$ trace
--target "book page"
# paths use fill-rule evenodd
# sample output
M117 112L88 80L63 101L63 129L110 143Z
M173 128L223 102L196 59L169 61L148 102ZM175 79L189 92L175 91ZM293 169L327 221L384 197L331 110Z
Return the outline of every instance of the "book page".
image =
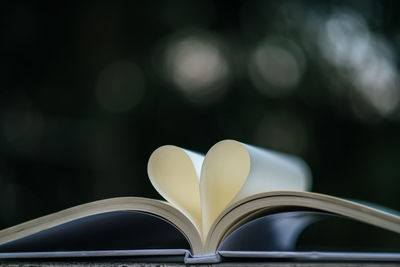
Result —
M171 203L184 213L187 217L191 219L201 234L201 209L200 202L199 179L204 157L200 154L174 146L168 145L159 148L152 153L148 163L148 174L151 182L155 188L167 201Z
M227 235L245 223L256 218L283 210L287 211L291 210L312 209L336 214L353 219L385 229L396 233L400 233L400 217L390 213L363 205L358 203L349 201L339 198L316 193L300 191L271 191L250 196L230 205L220 214L213 224L207 237L206 244L204 250L206 254L216 250Z
M191 246L193 254L202 254L203 247L201 237L197 229L188 217L170 204L164 201L137 197L119 197L109 199L101 200L84 204L44 216L0 231L0 247L10 242L21 240L22 244L26 245L24 240L31 241L43 238L52 242L59 237L61 241L66 241L63 236L57 236L59 231L67 229L59 226L63 225L77 229L81 229L76 237L79 239L73 239L72 233L67 235L77 244L76 249L84 248L79 246L84 245L82 240L86 238L92 238L97 241L100 238L105 238L101 232L99 237L95 236L96 230L92 235L88 232L98 229L111 230L110 234L114 234L117 239L113 241L117 246L123 244L118 241L129 233L122 224L135 228L135 223L138 226L149 226L148 231L155 235L154 238L162 238L162 234L157 229L153 229L148 220L142 222L136 213L140 212L144 214L152 214L169 224L174 225L185 237ZM137 239L133 240L131 235L130 242L132 248L138 248L150 240L143 240ZM112 219L108 225L101 226L102 223L92 218ZM116 227L114 219L119 217L121 224L117 223L121 227ZM134 232L137 230L145 233L145 229L130 229ZM181 238L173 234L168 236L174 239ZM125 243L127 249L129 246L129 239ZM113 215L109 218L107 214L116 214L117 217ZM38 247L46 244L38 242ZM125 217L126 214L136 214L131 216ZM95 246L102 245L94 243ZM101 249L100 247L94 248L92 249ZM6 253L7 249L1 251ZM125 214L121 218L120 214ZM89 221L89 223L80 223ZM132 222L137 219L137 222Z
M116 210L86 216L70 221L59 224L49 228L0 245L0 253L25 252L41 252L74 251L134 250L167 249L185 249L190 250L190 245L184 234L172 224L166 220L156 215L134 210Z
M226 236L218 247L218 250L225 251L292 251L296 250L296 242L303 231L305 229L315 222L334 216L328 213L315 211L287 211L260 216L257 216L242 224Z
M219 214L230 204L257 193L279 190L287 190L304 191L309 189L311 184L311 176L308 166L299 158L281 153L271 151L244 144L233 140L225 140L218 143L211 148L207 154L203 163L200 182L200 190L202 211L203 235L206 237L210 227Z
M250 170L246 181L239 192L231 202L235 202L252 195L264 192L282 190L309 191L311 188L311 173L307 164L301 159L295 156L256 147L245 144L241 144L245 146L250 158Z

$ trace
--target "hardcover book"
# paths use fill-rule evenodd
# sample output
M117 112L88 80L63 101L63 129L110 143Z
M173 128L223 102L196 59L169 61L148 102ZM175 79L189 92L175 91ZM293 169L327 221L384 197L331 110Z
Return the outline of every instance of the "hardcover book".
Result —
M248 258L272 258L334 260L356 260L395 261L400 260L400 217L397 212L361 202L310 192L311 176L309 168L300 158L252 146L232 140L224 140L214 145L205 156L179 147L167 145L159 148L151 154L148 164L148 173L151 183L166 201L137 197L124 197L101 200L77 206L20 224L0 231L0 259L70 257L106 257L116 256L170 258L179 257L187 263L213 263L221 261ZM382 242L370 242L372 235L380 235ZM346 237L338 241L338 234Z

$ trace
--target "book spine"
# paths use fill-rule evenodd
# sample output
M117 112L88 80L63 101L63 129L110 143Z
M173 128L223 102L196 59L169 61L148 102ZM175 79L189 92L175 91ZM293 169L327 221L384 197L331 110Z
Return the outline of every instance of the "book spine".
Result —
M188 251L185 256L184 261L187 264L208 264L219 263L221 260L221 256L218 254L213 254L201 255L195 256L197 255L191 255Z

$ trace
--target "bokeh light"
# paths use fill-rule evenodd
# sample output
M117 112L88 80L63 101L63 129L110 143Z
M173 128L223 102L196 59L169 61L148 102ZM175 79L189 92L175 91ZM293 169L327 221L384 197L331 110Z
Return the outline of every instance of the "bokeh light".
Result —
M166 50L166 69L168 77L183 94L190 100L197 103L210 103L222 96L226 88L229 72L229 68L227 60L222 51L218 42L204 34L198 34L192 33L171 41Z
M358 101L362 101L370 106L377 113L383 116L389 115L396 110L399 102L400 95L399 80L395 58L396 54L385 38L376 34L371 32L364 18L358 13L351 11L337 11L327 18L320 30L319 41L319 46L324 56L334 65L339 69L339 73L353 86L357 93L355 99L353 93L353 105L359 105ZM355 110L362 113L362 110L356 107ZM364 118L366 114L357 114Z
M343 67L354 68L362 64L362 59L367 51L368 43L370 39L370 33L363 17L356 13L352 12L337 12L328 17L322 26L319 38L319 44L324 56L330 61L335 64Z
M291 42L285 42L286 46L280 46L276 43L266 41L258 46L250 58L249 67L249 73L257 89L268 96L274 97L277 96L286 96L292 92L300 82L304 69L305 63L305 59L300 50L296 45Z

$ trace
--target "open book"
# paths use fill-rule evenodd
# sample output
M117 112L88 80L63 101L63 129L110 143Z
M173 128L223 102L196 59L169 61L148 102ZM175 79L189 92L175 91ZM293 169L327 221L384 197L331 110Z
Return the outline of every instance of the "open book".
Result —
M0 258L124 256L183 256L186 263L206 263L219 262L221 258L250 257L269 258L274 257L316 259L375 259L400 260L400 243L393 243L393 249L376 252L372 250L351 250L344 253L339 249L323 250L307 245L299 249L297 244L300 235L318 221L344 220L368 226L365 235L369 234L369 228L378 229L400 240L400 216L396 213L356 202L321 194L308 192L311 185L311 175L308 167L302 160L296 157L255 147L232 140L225 140L216 144L207 152L206 156L174 146L163 146L154 151L148 162L148 175L154 187L168 201L162 201L137 197L125 197L102 200L74 207L17 225L0 231ZM318 233L329 232L329 228Z

